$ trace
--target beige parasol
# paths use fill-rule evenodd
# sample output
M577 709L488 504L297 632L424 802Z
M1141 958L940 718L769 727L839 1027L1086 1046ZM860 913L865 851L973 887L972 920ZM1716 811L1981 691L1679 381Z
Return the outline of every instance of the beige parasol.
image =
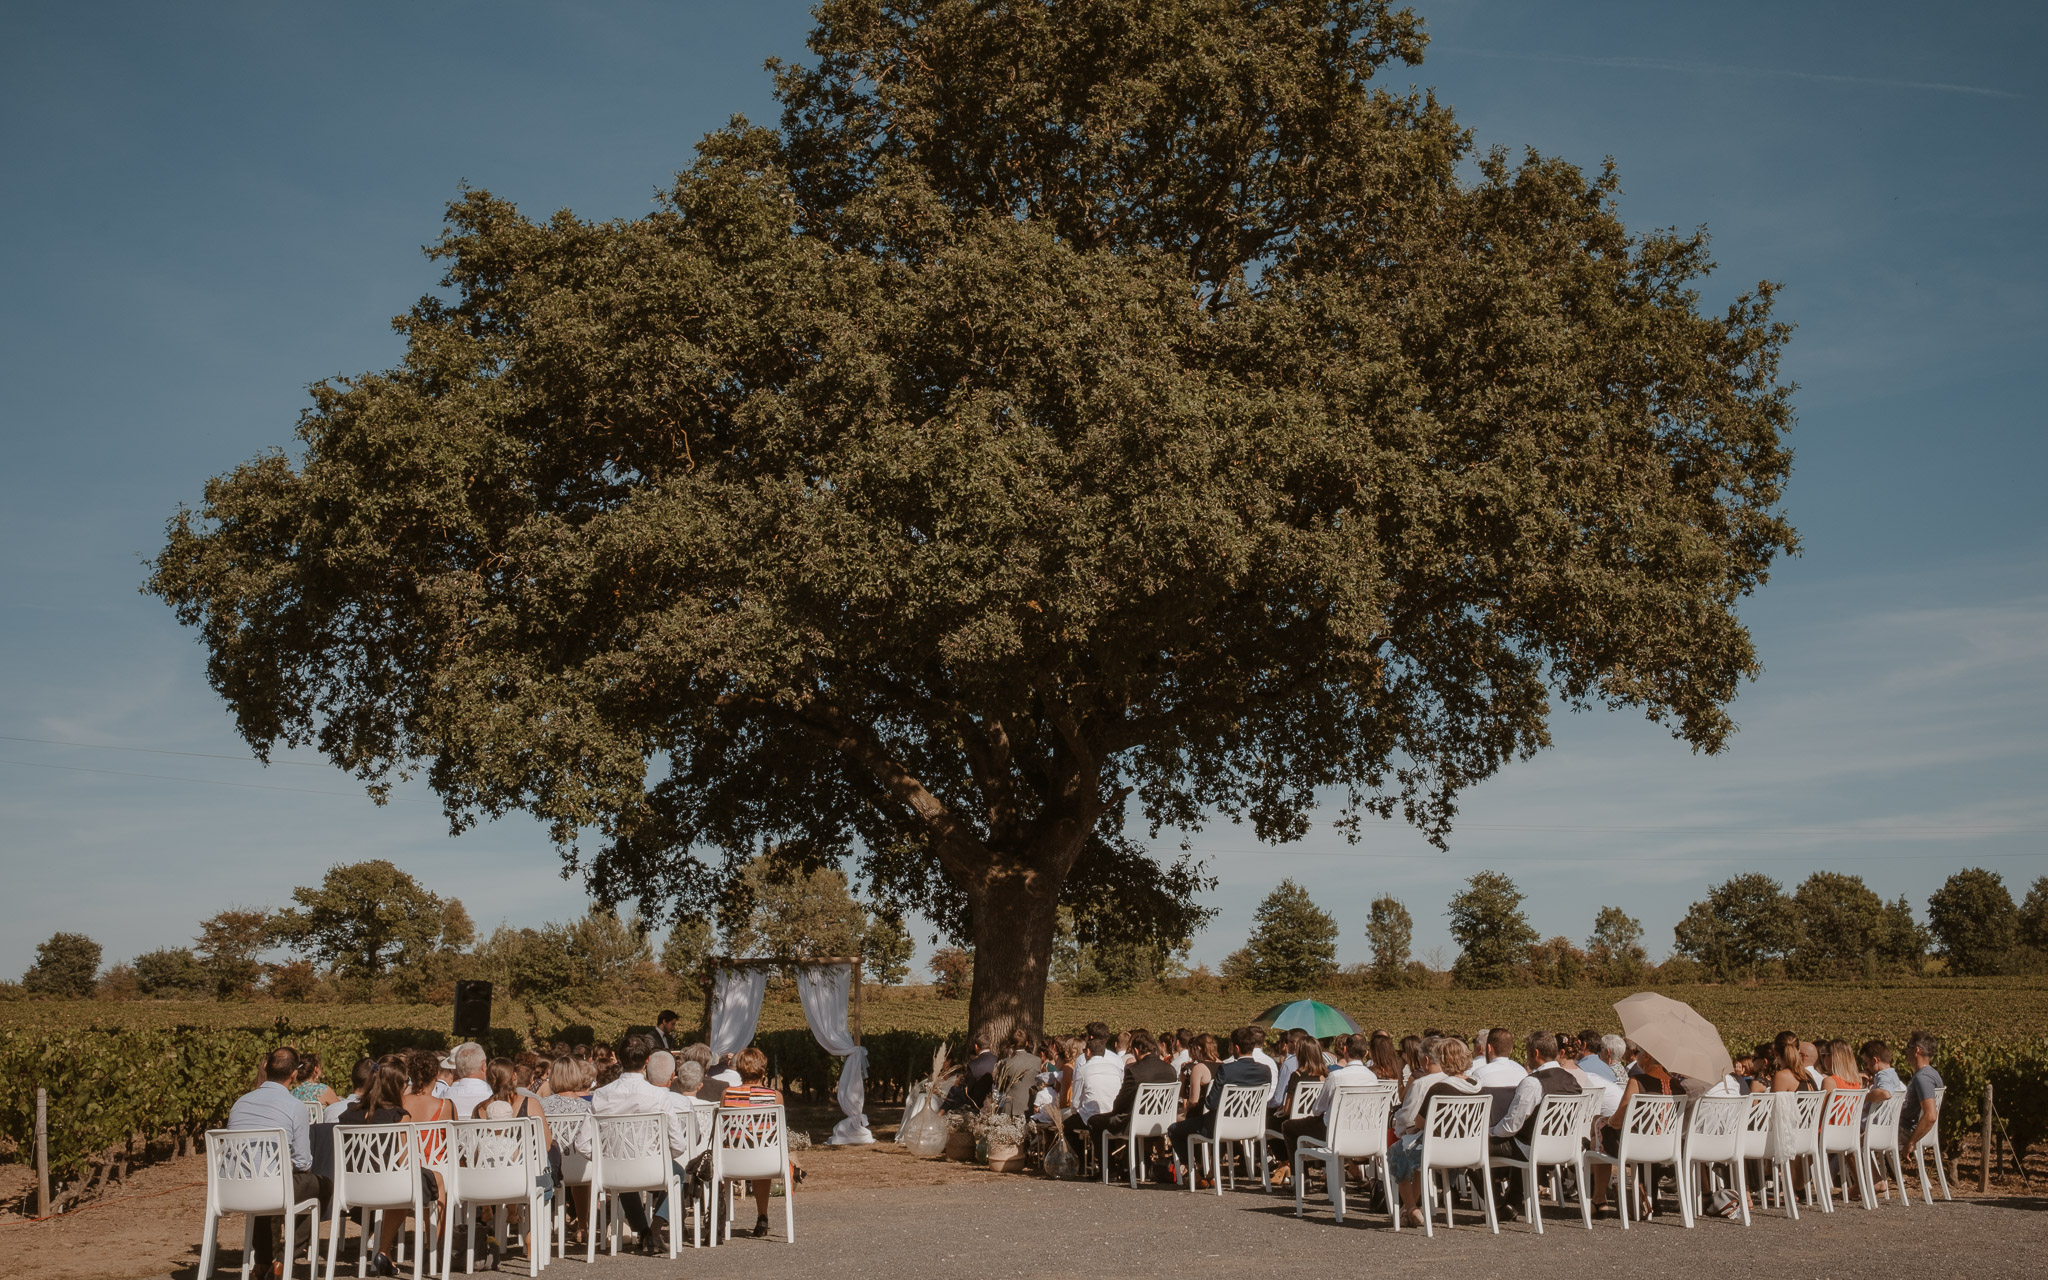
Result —
M1622 1021L1624 1036L1640 1046L1672 1073L1713 1084L1732 1071L1732 1062L1717 1028L1687 1004L1653 992L1639 992L1613 1004Z

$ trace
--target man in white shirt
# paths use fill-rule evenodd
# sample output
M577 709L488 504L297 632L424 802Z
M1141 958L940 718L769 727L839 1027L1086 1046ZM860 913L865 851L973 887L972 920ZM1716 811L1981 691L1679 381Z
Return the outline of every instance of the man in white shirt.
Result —
M1256 1026L1248 1027L1251 1039L1251 1048L1248 1056L1265 1066L1272 1075L1274 1097L1277 1098L1285 1084L1285 1078L1281 1073L1281 1065L1264 1048L1267 1037L1264 1029Z
M687 1160L692 1148L696 1110L691 1098L668 1088L675 1071L675 1058L665 1050L649 1054L650 1039L637 1035L628 1038L618 1055L622 1073L615 1081L593 1092L590 1102L595 1115L666 1114L670 1154ZM641 1238L643 1248L650 1252L666 1248L658 1242L659 1229L650 1224L640 1194L628 1193L620 1196L628 1223Z
M1087 1151L1090 1145L1090 1133L1087 1122L1096 1115L1109 1113L1113 1108L1122 1085L1126 1065L1122 1054L1109 1045L1104 1037L1091 1037L1075 1067L1073 1094L1074 1110L1063 1126L1070 1147L1085 1164Z
M1377 1081L1377 1077L1363 1059L1369 1049L1369 1041L1362 1035L1337 1037L1333 1047L1336 1060L1318 1092L1312 1107L1314 1116L1326 1118L1336 1090L1342 1087L1371 1085Z
M1512 1058L1513 1034L1505 1028L1493 1028L1488 1034L1484 1048L1486 1062L1475 1067L1471 1074L1472 1081L1482 1089L1518 1087L1529 1073L1526 1069Z
M473 1119L475 1107L491 1099L491 1090L484 1077L489 1057L480 1046L472 1042L465 1042L455 1048L442 1064L444 1070L453 1070L455 1079L434 1085L434 1096L446 1098L452 1103L456 1119Z

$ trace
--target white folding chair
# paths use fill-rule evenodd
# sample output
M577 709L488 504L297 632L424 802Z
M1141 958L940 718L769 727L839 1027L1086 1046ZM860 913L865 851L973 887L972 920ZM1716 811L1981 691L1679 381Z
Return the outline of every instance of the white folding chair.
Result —
M1287 1111L1284 1120L1290 1121L1304 1119L1313 1115L1313 1107L1321 1087L1321 1082L1313 1080L1297 1080L1290 1095ZM1264 1135L1270 1142L1279 1143L1285 1148L1285 1139L1283 1130L1268 1128ZM1292 1152L1287 1150L1283 1158L1292 1161Z
M721 1192L731 1183L779 1179L784 1185L785 1230L787 1243L794 1243L793 1186L788 1157L786 1114L782 1105L759 1107L719 1107L713 1122L710 1147L712 1166L709 1199L715 1211L721 1204ZM712 1246L730 1238L732 1211L727 1205L722 1229L714 1216L709 1233Z
M477 1238L477 1209L525 1207L529 1224L526 1251L534 1272L546 1266L547 1219L540 1200L536 1151L540 1144L538 1120L517 1117L501 1120L457 1120L446 1122L452 1134L444 1176L448 1190L442 1240L442 1280L451 1274L454 1227L459 1218L466 1222L466 1272L473 1273Z
M1326 1134L1322 1140L1306 1135L1297 1142L1292 1160L1297 1217L1304 1216L1304 1171L1310 1161L1321 1162L1335 1222L1342 1223L1346 1205L1345 1162L1374 1160L1396 1230L1400 1230L1399 1209L1388 1160L1387 1131L1395 1091L1391 1084L1341 1086L1334 1091L1326 1115Z
M1888 1204L1892 1197L1892 1185L1896 1184L1903 1204L1910 1206L1910 1189L1903 1171L1902 1155L1899 1149L1899 1131L1904 1098L1894 1095L1870 1106L1862 1137L1862 1167L1873 1181L1870 1204L1875 1207L1874 1180L1882 1175L1887 1181L1884 1197Z
M1253 1162L1259 1173L1262 1188L1270 1190L1270 1178L1265 1160L1256 1148L1264 1139L1265 1103L1272 1093L1269 1087L1258 1085L1225 1085L1220 1098L1211 1135L1193 1131L1187 1137L1188 1188L1193 1192L1197 1186L1197 1173L1202 1167L1196 1158L1197 1148L1207 1148L1214 1165L1213 1173L1217 1195L1222 1196L1226 1174L1224 1153L1230 1143L1237 1143L1244 1158Z
M1694 1101L1686 1123L1682 1159L1679 1171L1680 1194L1690 1206L1699 1204L1702 1169L1711 1176L1714 1167L1727 1165L1739 1205L1739 1215L1744 1226L1751 1226L1744 1158L1744 1139L1752 1107L1750 1097L1739 1096L1703 1096Z
M234 1212L246 1215L241 1275L247 1280L253 1268L256 1222L259 1217L283 1216L282 1266L289 1277L299 1239L294 1232L297 1219L303 1213L308 1221L304 1245L311 1274L317 1247L319 1201L315 1198L294 1201L289 1135L283 1129L209 1130L206 1135L207 1192L198 1280L212 1280L219 1218Z
M1109 1164L1112 1141L1126 1142L1129 1185L1137 1189L1138 1151L1143 1140L1164 1137L1173 1120L1179 1088L1178 1082L1140 1083L1137 1088L1129 1121L1124 1132L1117 1133L1106 1127L1100 1135L1100 1159L1103 1185L1110 1184Z
M616 1256L621 1234L620 1196L631 1193L667 1194L671 1208L669 1258L677 1257L682 1186L668 1142L668 1115L657 1113L594 1116L592 1153L585 1171L591 1186L592 1225L585 1261L593 1260L598 1222L604 1221L609 1255Z
M326 1105L316 1100L300 1099L307 1111L309 1125L326 1123Z
M358 1260L358 1277L365 1276L378 1235L376 1217L383 1212L410 1213L426 1234L416 1135L408 1124L336 1126L325 1280L334 1280L344 1220L353 1209L364 1210L363 1231ZM417 1280L421 1273L421 1260L415 1255L413 1273Z
M1913 1152L1924 1198L1931 1206L1933 1198L1926 1171L1925 1153L1932 1151L1944 1201L1952 1198L1946 1179L1939 1139L1940 1132L1939 1117L1946 1091L1944 1086L1935 1090L1936 1122L1916 1145ZM1908 1133L1918 1125L1919 1116L1901 1114L1900 1125Z
M1838 1157L1855 1170L1855 1175L1866 1209L1874 1209L1875 1205L1868 1193L1869 1176L1862 1166L1862 1144L1861 1119L1868 1091L1864 1089L1839 1090L1831 1089L1824 1094L1818 1133L1818 1155L1816 1160L1823 1198L1832 1211L1835 1189L1831 1157ZM1847 1187L1843 1186L1843 1199L1847 1204Z
M1590 1231L1592 1220L1584 1142L1592 1122L1598 1094L1550 1094L1540 1102L1525 1161L1494 1155L1489 1158L1494 1165L1518 1168L1523 1172L1525 1210L1537 1234L1544 1231L1540 1208L1540 1169L1570 1167L1576 1172L1584 1226Z
M1629 1166L1638 1166L1638 1181L1654 1195L1655 1179L1654 1166L1662 1164L1678 1166L1682 1139L1681 1099L1677 1096L1638 1094L1631 1100L1624 1118L1616 1155L1611 1157L1596 1148L1588 1153L1590 1162L1616 1168L1621 1228L1628 1229L1632 1204L1628 1192ZM1681 1218L1686 1228L1693 1225L1691 1204L1687 1197L1680 1195ZM1651 1166L1645 1184L1643 1166Z
M1812 1162L1818 1153L1818 1132L1822 1095L1811 1090L1764 1095L1770 1114L1769 1132L1762 1157L1779 1204L1794 1221L1799 1218L1794 1168L1801 1161ZM1810 1176L1808 1190L1810 1198L1814 1179ZM1769 1205L1769 1193L1767 1189L1764 1204Z
M1433 1238L1435 1183L1432 1175L1440 1171L1475 1170L1481 1187L1489 1230L1498 1235L1499 1228L1492 1192L1489 1159L1488 1122L1493 1101L1483 1094L1470 1097L1438 1096L1430 1099L1420 1149L1420 1181L1425 1234ZM1447 1180L1443 1192L1446 1229L1454 1228L1453 1197Z

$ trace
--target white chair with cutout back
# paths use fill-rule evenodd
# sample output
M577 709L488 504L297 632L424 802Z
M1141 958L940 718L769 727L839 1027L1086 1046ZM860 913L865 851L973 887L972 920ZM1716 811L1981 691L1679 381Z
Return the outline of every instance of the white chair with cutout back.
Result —
M1122 1133L1105 1128L1100 1135L1100 1161L1103 1185L1110 1183L1110 1154L1113 1141L1126 1143L1129 1184L1133 1190L1137 1188L1138 1153L1141 1142L1165 1137L1169 1126L1173 1121L1179 1089L1178 1082L1140 1083L1134 1096L1129 1122Z
M358 1277L365 1276L377 1236L375 1217L381 1212L408 1213L420 1224L420 1235L426 1234L421 1175L417 1152L417 1135L409 1124L337 1126L334 1135L334 1163L325 1280L334 1280L344 1220L353 1209L365 1210L364 1227L358 1259ZM422 1263L416 1252L412 1267L415 1280L421 1275Z
M1738 1199L1739 1215L1744 1226L1751 1226L1744 1154L1745 1136L1752 1105L1748 1096L1733 1095L1727 1096L1704 1096L1695 1100L1687 1118L1680 1174L1680 1195L1697 1207L1701 1193L1701 1172L1727 1165L1730 1181Z
M1538 1235L1544 1231L1540 1207L1540 1171L1544 1168L1568 1167L1574 1170L1580 1192L1583 1224L1590 1231L1592 1223L1584 1139L1590 1128L1598 1095L1593 1093L1548 1095L1539 1104L1524 1161L1497 1155L1490 1156L1492 1165L1521 1169L1525 1195L1524 1210Z
M621 1232L621 1215L618 1197L631 1193L666 1194L670 1205L669 1258L675 1258L679 1234L679 1209L682 1187L668 1143L668 1115L657 1113L595 1115L593 1149L586 1171L591 1187L592 1223L585 1260L594 1256L597 1222L604 1221L609 1255L617 1256Z
M1297 1080L1290 1095L1286 1114L1283 1120L1289 1121L1305 1119L1312 1116L1315 1101L1320 1092L1321 1082L1314 1080ZM1277 1128L1268 1128L1264 1135L1270 1142L1285 1145L1284 1132ZM1291 1163L1292 1151L1288 1150L1282 1158Z
M1296 1195L1296 1217L1304 1215L1304 1174L1309 1162L1321 1162L1335 1222L1342 1223L1346 1209L1344 1165L1351 1161L1374 1161L1386 1196L1395 1231L1400 1230L1399 1209L1388 1160L1388 1128L1395 1092L1390 1082L1365 1085L1341 1086L1334 1091L1326 1116L1326 1135L1321 1139L1305 1136L1297 1142L1293 1159L1293 1178Z
M1654 1165L1679 1166L1683 1131L1680 1097L1637 1093L1630 1101L1622 1123L1616 1155L1610 1157L1596 1148L1588 1153L1589 1162L1617 1169L1617 1193L1621 1227L1628 1230L1632 1204L1629 1194L1629 1167L1636 1167L1639 1187L1646 1185L1654 1195ZM1692 1227L1692 1208L1688 1197L1680 1196L1681 1217L1685 1226ZM1645 1168L1651 1181L1645 1185Z
M784 1189L786 1243L794 1244L793 1186L787 1147L787 1121L783 1105L752 1107L719 1107L713 1121L710 1151L712 1161L708 1200L715 1209L708 1235L713 1246L730 1239L732 1212L715 1213L728 1183L781 1180Z
M1270 1179L1266 1162L1258 1148L1264 1141L1265 1102L1271 1096L1271 1088L1261 1085L1225 1085L1222 1091L1210 1134L1188 1133L1186 1159L1189 1172L1188 1185L1190 1192L1197 1189L1201 1164L1196 1158L1197 1150L1206 1148L1214 1166L1212 1171L1217 1195L1222 1196L1226 1174L1225 1152L1231 1142L1238 1144L1241 1154L1257 1168L1263 1188L1270 1190Z
M1467 1097L1439 1095L1429 1100L1420 1149L1421 1202L1426 1236L1432 1237L1436 1185L1432 1176L1440 1171L1473 1170L1483 1190L1484 1207L1490 1231L1498 1235L1499 1229L1491 1185L1488 1124L1492 1106L1492 1098L1483 1094ZM1447 1180L1443 1190L1445 1227L1455 1227L1453 1197Z
M539 1195L537 1153L540 1144L538 1120L517 1117L501 1120L455 1120L446 1122L451 1135L444 1172L447 1204L442 1233L442 1280L452 1273L452 1251L455 1223L463 1219L466 1230L466 1271L473 1274L478 1236L477 1210L490 1206L504 1213L515 1207L527 1209L526 1251L535 1272L546 1266L547 1218Z
M317 1247L319 1202L316 1198L294 1201L289 1135L282 1129L224 1130L208 1130L205 1143L207 1190L198 1280L211 1280L216 1252L219 1218L232 1213L245 1214L242 1277L247 1280L253 1267L256 1222L259 1217L281 1216L283 1220L282 1264L288 1277L295 1252L303 1246L307 1254L310 1274ZM303 1243L294 1231L299 1216L305 1215L307 1231Z
M1936 1122L1915 1146L1913 1152L1924 1198L1931 1206L1933 1197L1926 1170L1925 1155L1931 1150L1944 1201L1952 1199L1945 1175L1945 1169L1939 1141L1940 1132L1939 1117L1946 1091L1945 1085L1935 1090ZM1902 1114L1900 1119L1901 1131L1909 1135L1918 1126L1919 1116Z
M1831 1157L1840 1158L1846 1170L1852 1169L1866 1209L1875 1209L1874 1201L1869 1194L1869 1176L1862 1166L1862 1143L1861 1120L1868 1093L1866 1089L1830 1089L1824 1095L1819 1127L1816 1165L1821 1186L1821 1195L1832 1210L1836 1190ZM1848 1189L1845 1184L1841 1189L1846 1204Z
M592 1182L592 1151L596 1118L591 1112L561 1112L548 1115L549 1126L560 1154L561 1174L556 1186L553 1206L551 1232L555 1258L566 1257L568 1231L568 1214L573 1188L582 1187L588 1190ZM596 1232L590 1229L587 1234L593 1250ZM591 1220L595 1223L596 1215L593 1210ZM593 1260L587 1251L586 1261Z
M1899 1141L1903 1098L1895 1095L1870 1105L1862 1137L1862 1166L1872 1180L1871 1205L1876 1203L1875 1179L1883 1177L1887 1184L1882 1195L1889 1204L1896 1186L1902 1202L1910 1207L1910 1188L1904 1173Z

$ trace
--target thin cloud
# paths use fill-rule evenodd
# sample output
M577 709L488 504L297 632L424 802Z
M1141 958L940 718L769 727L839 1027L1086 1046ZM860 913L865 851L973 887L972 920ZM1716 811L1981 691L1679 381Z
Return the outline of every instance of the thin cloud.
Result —
M1473 57L1552 62L1580 65L1677 72L1785 78L1886 88L1953 93L2005 100L2021 100L2026 96L2017 92L1963 84L1846 75L1775 68L1688 62L1658 58L1625 56L1608 57L1513 50L1494 50L1433 44L1432 51Z

